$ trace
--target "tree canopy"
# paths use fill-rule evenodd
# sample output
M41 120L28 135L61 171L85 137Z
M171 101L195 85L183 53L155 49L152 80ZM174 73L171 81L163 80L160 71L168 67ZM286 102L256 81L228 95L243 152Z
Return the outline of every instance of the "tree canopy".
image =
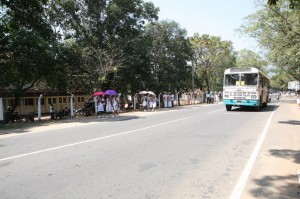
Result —
M285 78L276 77L275 84L289 77L300 80L299 60L300 18L296 0L284 1L271 0L256 13L247 17L247 23L242 26L242 31L256 38L267 54L266 58L250 50L234 51L231 41L226 41L218 36L194 34L191 38L187 36L187 31L174 21L158 21L159 8L155 7L153 3L140 0L33 0L29 1L17 0L1 0L0 15L0 62L1 66L0 85L1 90L10 91L9 95L15 97L15 103L14 107L18 105L18 100L25 94L28 89L44 87L48 88L54 92L61 91L71 94L77 91L84 91L90 93L96 90L104 90L113 88L125 94L132 94L142 90L152 90L156 92L181 90L188 91L195 87L208 91L218 91L222 89L223 73L226 68L253 66L265 71L267 63L271 63L276 74L285 73ZM192 75L195 81L193 86ZM293 5L293 10L288 6Z
M300 4L300 0L287 0L284 2L288 3L289 7L293 9L295 8L299 8ZM268 0L268 5L273 6L274 6L278 5L281 0Z
M223 73L226 68L234 67L236 65L235 61L235 54L233 50L232 41L222 41L220 37L215 36L211 36L206 34L200 36L197 32L194 36L189 39L190 41L193 53L192 62L194 68L195 66L195 72L197 81L200 85L197 86L204 89L208 91L218 91L222 89L223 79Z
M242 27L242 31L257 39L260 45L265 51L269 62L273 65L278 68L277 72L284 73L292 77L296 80L300 80L300 67L299 63L300 57L299 50L300 28L300 11L296 9L291 10L288 5L284 4L284 1L279 1L276 6L262 6L262 8L255 13L247 17L247 21Z
M237 53L237 59L236 61L237 67L254 67L266 73L268 72L267 69L268 62L262 57L257 53L251 50L245 49L243 49Z
M26 91L48 76L52 75L51 68L55 63L55 59L56 35L48 21L45 12L46 0L41 1L39 0L26 1L18 0L14 1L2 0L0 28L1 46L0 58L1 68L0 88L10 90L12 95L15 96L15 103L13 106L14 109L19 103L20 96L23 96Z
M132 70L140 66L135 58L141 54L139 50L133 49L136 41L143 36L146 23L156 21L158 9L151 3L140 0L93 0L89 1L71 0L47 0L17 1L1 0L1 19L0 24L1 48L0 57L1 65L0 88L8 91L17 98L14 107L19 104L18 99L29 89L41 84L54 90L71 93L75 90L83 90L88 93L96 89L104 89L110 87L117 87L116 83L125 83L115 81L120 70L126 68Z
M171 91L183 89L187 90L187 82L190 82L191 72L190 68L187 63L191 57L191 49L188 42L187 37L187 33L185 29L180 28L179 24L173 21L162 21L157 23L147 25L145 33L146 37L150 39L151 47L149 48L148 55L150 60L149 67L149 72L148 76L152 81L152 85L153 89L157 90L166 91Z

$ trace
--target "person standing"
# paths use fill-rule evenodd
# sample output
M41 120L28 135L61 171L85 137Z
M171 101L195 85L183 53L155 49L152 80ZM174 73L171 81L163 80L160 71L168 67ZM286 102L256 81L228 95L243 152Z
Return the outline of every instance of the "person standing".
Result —
M279 100L279 96L280 96L278 91L276 94L276 99Z
M110 96L108 96L106 100L106 110L107 116L108 118L108 114L112 113L112 102Z
M157 104L157 100L155 96L153 99L153 107L152 111L156 111Z
M113 103L112 101L113 105L113 110L114 116L112 117L118 117L119 107L119 101L115 96L113 99Z
M51 119L54 119L54 108L52 102L50 105L50 109L49 112L50 110L50 115Z
M149 100L149 111L152 111L153 109L153 99L154 101L153 97L150 97Z
M168 96L165 92L163 95L164 108L167 108L168 106Z
M174 98L175 100L174 94L169 95L172 97L170 97L171 99L171 107L174 107Z
M171 95L169 93L167 96L167 107L170 108L172 107Z
M102 98L101 98L98 100L97 109L98 118L101 118L103 116L104 110L104 104L102 100Z
M210 95L208 91L206 94L207 105L208 104L210 104Z
M210 95L210 103L214 103L214 99L215 97L213 91Z
M147 107L147 97L146 96L142 96L142 108L144 112L146 111Z

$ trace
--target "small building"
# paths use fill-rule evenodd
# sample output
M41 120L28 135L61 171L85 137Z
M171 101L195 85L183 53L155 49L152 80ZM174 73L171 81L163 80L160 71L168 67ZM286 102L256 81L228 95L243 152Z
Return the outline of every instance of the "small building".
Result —
M54 110L63 110L66 106L69 110L70 106L71 95L67 93L59 92L53 92L52 90L42 89L37 91L33 89L29 89L26 93L26 95L20 99L19 105L17 107L15 111L21 115L25 114L29 112L33 112L37 113L38 107L38 99L40 95L42 95L41 104L41 110L42 114L48 114L50 111L50 104L53 104ZM74 93L73 103L74 109L78 109L84 107L85 102L91 97L84 92L78 91ZM13 96L11 96L8 90L0 90L0 96L3 100L3 105L4 109L14 104L15 100Z

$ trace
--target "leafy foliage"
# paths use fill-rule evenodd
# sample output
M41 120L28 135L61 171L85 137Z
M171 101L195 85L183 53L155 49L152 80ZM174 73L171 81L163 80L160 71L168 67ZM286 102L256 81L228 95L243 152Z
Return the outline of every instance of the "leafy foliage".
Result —
M19 99L27 90L31 88L39 81L40 81L47 76L51 75L50 68L55 61L54 59L55 55L54 48L56 44L56 36L48 22L44 11L47 0L40 1L38 0L27 1L15 0L17 1L1 0L1 6L2 15L0 23L1 35L1 50L0 54L1 70L0 88L10 91L13 96L15 96L15 103L12 108L12 112L19 103Z
M266 51L268 60L275 66L278 68L277 72L281 73L285 73L289 76L296 80L300 80L300 67L299 63L300 57L299 50L300 46L299 42L300 36L300 17L299 10L296 9L294 10L289 9L288 6L281 1L281 4L274 6L265 6L254 14L247 17L247 23L242 26L242 31L257 39L261 47Z
M265 72L266 73L268 72L267 69L268 62L264 59L257 53L253 51L246 49L242 49L244 50L239 51L237 55L237 67L254 67L260 70Z
M299 8L300 4L300 0L287 0L284 2L288 3L288 4L291 9L298 8ZM271 6L275 6L281 1L279 0L268 0L267 4Z
M122 73L132 76L128 74L128 70L133 71L137 71L137 67L141 67L140 62L136 57L143 56L139 50L132 48L139 42L144 30L145 23L157 19L157 15L158 9L151 3L145 3L140 0L113 0L69 1L55 0L56 3L51 4L51 9L49 13L59 26L65 37L64 43L70 40L80 47L81 66L76 66L76 63L69 63L70 68L76 67L82 77L85 84L81 84L85 90L104 89L113 87L121 91L130 88L136 91L136 86L134 82L128 81L124 78Z
M163 91L170 91L179 90L180 88L184 89L188 87L187 83L190 80L191 74L190 66L188 66L187 61L190 60L191 54L191 50L187 38L187 33L185 29L181 29L177 23L173 21L160 21L159 23L149 24L146 29L146 35L151 41L151 47L148 52L150 59L149 72L148 76L152 80L151 89Z
M194 36L190 38L190 42L193 50L193 59L192 59L195 69L196 74L200 82L200 86L207 90L209 92L213 90L221 90L222 86L224 69L235 66L235 55L233 49L232 43L229 41L222 41L220 37L212 36L204 34L204 35L195 34Z

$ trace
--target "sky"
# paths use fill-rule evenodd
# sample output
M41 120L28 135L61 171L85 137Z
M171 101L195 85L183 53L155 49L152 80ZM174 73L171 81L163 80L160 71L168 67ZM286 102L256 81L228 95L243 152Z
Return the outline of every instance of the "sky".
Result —
M212 36L220 36L222 40L228 40L233 42L234 49L238 51L246 48L255 51L259 51L255 40L245 35L242 35L236 31L243 23L243 18L251 14L255 13L257 9L254 0L145 0L148 1L152 1L156 7L160 7L159 20L172 20L178 23L181 28L185 28L188 32L188 36L192 36L196 33L203 34L208 34Z

